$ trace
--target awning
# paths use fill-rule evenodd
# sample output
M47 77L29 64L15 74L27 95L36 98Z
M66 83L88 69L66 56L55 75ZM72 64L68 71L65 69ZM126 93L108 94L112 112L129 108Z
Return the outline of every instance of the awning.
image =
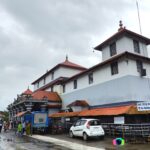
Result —
M17 113L15 117L20 117L28 113L31 113L28 111L25 111Z
M130 115L150 114L150 111L138 111L136 106L134 105L130 105L126 106L120 106L108 108L100 108L88 110L84 110L79 112L70 112L56 113L48 116L53 118L60 117L76 117L74 116L79 117L88 117L92 116L90 117L99 116L114 116L127 114Z
M48 116L48 117L53 118L66 117L72 117L79 116L77 115L81 112L64 112L60 113L55 113Z

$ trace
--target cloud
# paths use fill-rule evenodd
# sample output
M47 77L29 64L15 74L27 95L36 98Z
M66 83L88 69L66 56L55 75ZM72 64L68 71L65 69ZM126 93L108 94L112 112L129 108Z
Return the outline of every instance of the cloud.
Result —
M100 52L92 52L94 47L116 32L118 27L118 23L121 18L124 21L127 27L130 26L133 31L138 31L138 26L137 13L135 1L125 0L120 1L116 0L50 0L12 0L14 1L6 0L0 0L0 16L1 20L0 25L0 66L1 70L0 79L0 109L4 109L13 99L18 94L25 90L29 84L40 76L56 64L64 61L66 54L69 56L69 60L84 66L89 67L101 61L101 56ZM148 21L142 16L149 16L149 8L146 0L143 0L140 4L142 12L141 14L143 23ZM147 32L150 25L149 22L143 25L143 32L150 36Z

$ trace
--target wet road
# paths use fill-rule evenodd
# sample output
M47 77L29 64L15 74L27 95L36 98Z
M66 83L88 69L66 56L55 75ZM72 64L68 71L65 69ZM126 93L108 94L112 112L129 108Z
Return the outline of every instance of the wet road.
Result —
M37 140L24 136L20 138L16 136L15 136L14 132L9 132L5 133L1 133L0 136L0 150L42 150L40 149L45 150L71 150L66 148L53 144L53 143L40 142L42 141Z
M150 144L124 144L126 145L118 148L117 148L112 145L112 139L110 138L105 138L105 140L93 139L90 140L86 142L87 141L84 141L80 138L75 138L71 139L68 135L55 135L47 136L33 135L32 138L25 136L19 138L16 136L15 136L14 132L8 132L6 133L0 133L0 150L41 150L72 150L70 149L79 150L88 150L89 145L90 146L89 150L94 150L96 149L101 150L101 148L104 150L150 150ZM65 141L68 142L69 146L64 144L62 145L64 146L57 146L60 145L61 141ZM48 141L51 141L51 144L50 142L46 142L40 141L43 140L47 141L46 140L47 137ZM81 148L77 147L80 145L84 146ZM56 140L60 140L60 142L55 142ZM41 139L41 140L37 140L37 139ZM88 146L87 147L87 148L84 147Z

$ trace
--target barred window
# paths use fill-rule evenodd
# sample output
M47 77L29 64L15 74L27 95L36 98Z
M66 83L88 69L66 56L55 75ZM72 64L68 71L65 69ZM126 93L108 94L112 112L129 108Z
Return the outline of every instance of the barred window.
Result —
M134 50L135 52L140 53L140 51L139 42L135 40L133 40Z
M111 44L110 45L110 56L112 56L116 54L117 54L116 49L116 42L115 42Z
M139 72L141 72L141 69L143 69L143 65L142 61L138 60L136 60L137 70Z
M74 89L77 89L77 80L74 80Z
M118 62L115 62L111 64L111 74L113 75L118 74Z
M89 81L89 84L92 84L93 82L93 73L89 73L88 77Z
M65 85L63 85L63 93L65 93Z
M54 78L54 72L52 72L51 75L51 80L55 79Z

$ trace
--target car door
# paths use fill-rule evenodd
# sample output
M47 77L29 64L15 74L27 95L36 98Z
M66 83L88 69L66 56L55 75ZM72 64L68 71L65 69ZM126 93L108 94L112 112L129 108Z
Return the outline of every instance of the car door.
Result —
M73 126L72 131L75 136L79 136L79 131L81 120L78 120Z
M83 131L85 126L86 120L81 120L80 124L78 128L78 136L82 136L81 137L83 136Z

